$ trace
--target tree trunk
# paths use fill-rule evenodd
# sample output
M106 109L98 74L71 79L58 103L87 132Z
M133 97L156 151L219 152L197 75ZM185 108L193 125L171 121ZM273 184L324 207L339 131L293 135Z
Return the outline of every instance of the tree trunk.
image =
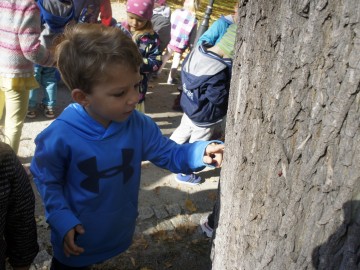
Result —
M239 5L239 24L226 131L226 151L221 177L218 226L212 248L213 270L232 269L360 269L360 68L360 0L354 0L257 0L251 1L241 0Z

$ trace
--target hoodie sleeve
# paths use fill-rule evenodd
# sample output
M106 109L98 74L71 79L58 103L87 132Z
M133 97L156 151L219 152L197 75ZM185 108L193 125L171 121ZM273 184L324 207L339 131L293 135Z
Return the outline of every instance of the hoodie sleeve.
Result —
M35 139L36 147L34 157L31 163L30 169L34 177L34 181L41 196L45 207L47 221L52 228L63 238L69 230L81 223L71 210L65 197L63 191L63 187L65 183L65 168L67 168L66 158L69 154L69 150L67 149L65 144L60 141L55 139L58 137L54 133L55 128L50 131L43 132ZM62 131L56 130L57 133Z
M112 18L112 11L111 4L110 0L103 0L100 5L100 15L101 23L105 25L106 26L111 26Z
M219 42L221 38L226 32L226 31L230 24L224 19L221 17L213 23L210 27L199 39L197 43L197 45L203 44L204 43L212 45L212 46Z
M193 143L189 143L180 145L171 140L162 134L159 128L149 117L145 116L144 118L145 122L143 126L143 160L149 160L157 166L167 169L174 173L189 173L202 170L207 166L212 167L212 165L203 163L203 159L205 151L208 144L212 143L212 141L201 141Z

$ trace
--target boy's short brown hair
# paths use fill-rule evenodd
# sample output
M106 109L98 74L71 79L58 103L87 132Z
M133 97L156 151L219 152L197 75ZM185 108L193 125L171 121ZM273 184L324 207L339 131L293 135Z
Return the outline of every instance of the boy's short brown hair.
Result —
M119 29L112 27L107 27L100 24L77 24L66 28L60 42L56 48L55 54L57 66L61 74L62 79L70 90L79 89L87 93L91 93L93 87L97 84L107 80L107 68L111 65L117 64L126 66L133 69L136 73L143 61L136 44Z

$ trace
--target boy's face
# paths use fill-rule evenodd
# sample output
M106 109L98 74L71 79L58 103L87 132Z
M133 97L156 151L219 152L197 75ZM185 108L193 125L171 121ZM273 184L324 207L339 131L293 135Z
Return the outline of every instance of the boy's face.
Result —
M136 15L129 12L127 12L127 20L128 24L130 27L130 31L135 31L140 30L144 28L146 23L148 21Z
M139 86L142 78L139 71L134 71L132 67L116 64L118 65L112 65L106 70L108 77L105 81L94 86L91 93L86 95L87 103L85 108L89 115L105 127L109 125L111 121L120 122L125 121L131 115L135 108L135 107L139 100Z

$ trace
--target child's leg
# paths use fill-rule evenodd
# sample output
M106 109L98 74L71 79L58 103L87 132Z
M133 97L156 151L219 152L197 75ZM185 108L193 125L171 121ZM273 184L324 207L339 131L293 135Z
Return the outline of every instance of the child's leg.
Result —
M28 106L30 110L35 110L37 102L37 95L39 88L35 88L37 89L33 89L29 91L29 104Z
M187 142L191 135L191 120L185 115L187 114L183 114L180 125L178 126L171 136L170 139L174 141L179 144L183 144Z
M214 125L210 127L199 127L193 124L193 126L191 136L189 140L190 143L197 141L206 141L210 139L212 135L215 128L215 125Z
M170 73L169 74L169 78L167 79L171 80L169 79L174 79L176 77L178 66L179 68L182 53L174 52L172 64Z
M42 77L42 84L44 92L44 97L42 101L42 103L46 106L50 108L54 108L56 106L57 92L57 80L55 75L56 71L56 68L52 67L45 67L43 68Z
M214 229L214 217L216 209L216 204L214 204L212 212L209 214L207 219L208 221L207 220L209 227L210 225L210 228Z
M79 267L72 267L65 265L60 262L55 258L53 256L52 260L50 270L90 270L91 268L91 266Z
M192 135L194 125L187 115L184 113L179 126L174 132L171 136L170 139L171 139L180 144L186 143ZM197 185L201 183L201 177L197 175L193 174L188 174L188 175L180 173L179 173L175 175L175 180L181 183L192 185Z
M6 112L5 121L5 142L11 146L15 153L19 152L18 151L22 129L24 121L28 108L29 93L27 90L17 91L9 89L5 91Z
M167 48L165 53L162 56L162 64L158 71L157 72L159 75L166 64L168 60L169 60L172 55L173 51L169 48Z
M35 88L35 89L30 90L29 95L29 104L28 106L30 110L34 111L36 107L37 101L37 96L39 88ZM35 78L39 84L40 85L42 85L41 79L41 75L42 69L41 67L36 65L34 68L34 74Z
M177 70L180 64L180 60L181 60L182 53L176 52L174 52L174 54L172 64L171 69L173 69Z

